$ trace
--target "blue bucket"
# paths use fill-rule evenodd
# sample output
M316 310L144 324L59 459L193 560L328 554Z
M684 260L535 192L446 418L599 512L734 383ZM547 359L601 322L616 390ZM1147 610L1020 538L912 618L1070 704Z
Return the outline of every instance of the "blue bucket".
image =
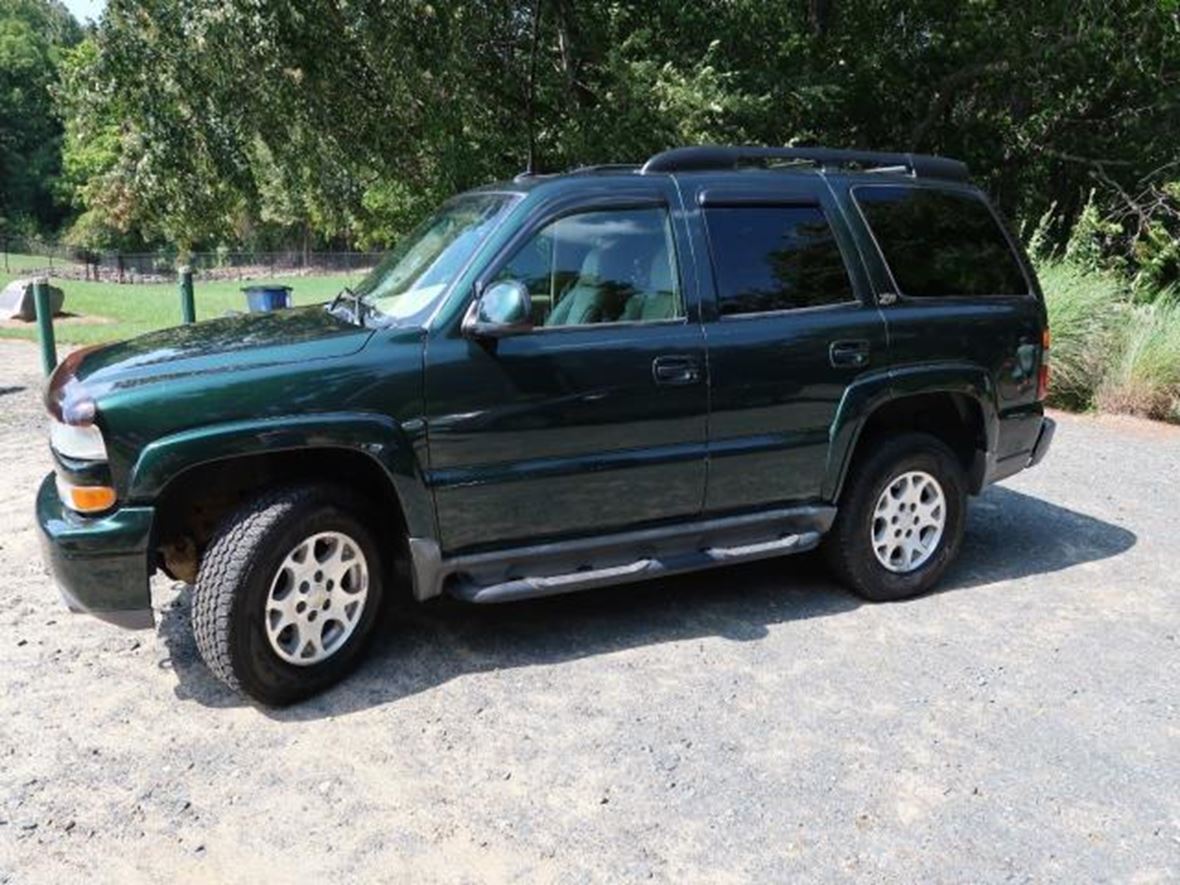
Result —
M291 287L286 286L260 285L243 287L245 293L249 312L267 312L291 307Z

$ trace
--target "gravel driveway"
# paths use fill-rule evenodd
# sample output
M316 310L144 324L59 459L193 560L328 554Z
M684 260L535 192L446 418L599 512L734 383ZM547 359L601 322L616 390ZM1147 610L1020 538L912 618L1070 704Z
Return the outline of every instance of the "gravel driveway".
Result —
M48 467L34 347L0 341L0 572L7 578L0 599L0 881L273 880L555 881L736 881L855 878L877 881L1177 881L1180 860L1180 430L1133 421L1063 416L1053 452L1042 466L973 500L962 559L937 595L894 605L864 605L831 584L814 557L803 556L612 590L484 609L438 600L383 628L370 658L345 685L309 703L276 713L241 704L204 671L188 632L188 590L156 580L157 632L128 633L64 611L40 563L31 513L35 486Z

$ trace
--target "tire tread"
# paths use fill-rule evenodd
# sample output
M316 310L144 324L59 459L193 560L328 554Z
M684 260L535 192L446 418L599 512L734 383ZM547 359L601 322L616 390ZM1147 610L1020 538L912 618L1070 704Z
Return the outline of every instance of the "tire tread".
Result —
M235 670L230 649L233 605L238 591L255 559L259 547L275 525L316 492L314 487L301 486L276 489L250 501L224 521L215 533L202 558L194 593L191 620L197 647L208 667L218 679L235 692L242 692L241 679Z
M829 567L840 581L859 595L871 601L892 601L919 595L930 589L957 554L962 538L962 515L966 504L965 479L957 458L949 447L934 435L917 432L907 432L865 441L861 445L872 447L853 464L842 493L835 523L820 548ZM919 453L929 454L941 462L951 480L950 487L943 482L949 508L951 495L957 495L959 511L952 525L950 516L942 544L945 550L908 578L922 575L922 579L902 590L902 581L887 575L874 580L871 576L876 570L876 561L868 545L862 543L859 520L865 507L872 507L876 502L868 500L880 476L906 458Z

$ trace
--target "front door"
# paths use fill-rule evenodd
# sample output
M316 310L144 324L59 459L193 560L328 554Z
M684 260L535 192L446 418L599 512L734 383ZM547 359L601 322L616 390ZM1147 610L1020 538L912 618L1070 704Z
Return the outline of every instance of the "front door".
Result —
M426 397L430 466L428 479L435 497L442 546L446 552L545 541L697 515L701 509L705 479L707 385L704 343L694 301L682 281L683 231L676 231L670 205L677 195L656 182L631 195L613 193L609 202L575 205L536 219L481 278L486 282L514 279L528 286L534 309L534 330L494 340L469 340L457 328L438 331L426 346Z

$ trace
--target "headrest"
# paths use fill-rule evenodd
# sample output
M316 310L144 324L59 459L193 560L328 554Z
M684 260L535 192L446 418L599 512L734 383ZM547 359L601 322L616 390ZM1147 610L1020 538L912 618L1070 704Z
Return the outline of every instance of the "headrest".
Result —
M647 289L651 292L669 292L675 290L674 277L671 266L669 251L665 244L653 257L650 267Z

